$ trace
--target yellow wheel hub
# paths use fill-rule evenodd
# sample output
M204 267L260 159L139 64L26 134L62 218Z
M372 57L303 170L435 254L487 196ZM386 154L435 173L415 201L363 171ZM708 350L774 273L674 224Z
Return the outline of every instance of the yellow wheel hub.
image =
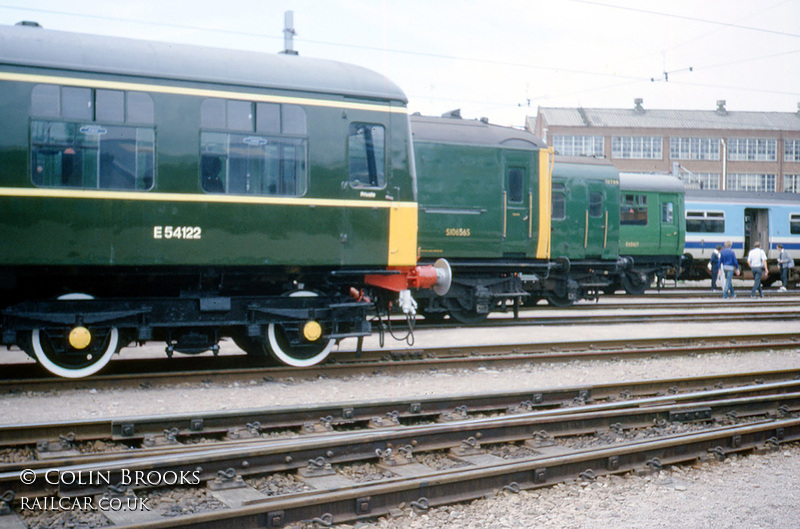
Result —
M86 328L82 326L74 327L69 335L69 342L72 347L79 350L85 349L91 343L92 337L91 332Z
M314 342L320 339L322 335L322 327L318 322L314 321L309 321L304 324L303 329L303 335L306 340L310 342Z

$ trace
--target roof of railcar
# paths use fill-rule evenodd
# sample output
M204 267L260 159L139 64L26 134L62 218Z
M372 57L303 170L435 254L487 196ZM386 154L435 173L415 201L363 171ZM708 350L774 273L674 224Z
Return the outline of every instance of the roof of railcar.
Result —
M685 189L685 185L683 181L671 175L665 174L621 173L620 174L620 188L624 191L628 190L633 191L655 191L660 192L683 193Z
M793 205L800 208L800 196L796 193L757 192L753 191L708 190L686 189L685 201L690 202L704 202L755 205L774 204Z
M58 31L28 26L0 26L0 65L29 66L78 72L88 72L170 80L210 83L337 95L350 97L397 101L407 104L407 98L401 89L382 75L362 67L339 62L285 54L275 54L149 41Z
M546 148L546 144L537 137L527 131L491 124L482 120L471 120L458 118L411 115L411 124L414 141L462 144L501 147L523 150L537 150Z

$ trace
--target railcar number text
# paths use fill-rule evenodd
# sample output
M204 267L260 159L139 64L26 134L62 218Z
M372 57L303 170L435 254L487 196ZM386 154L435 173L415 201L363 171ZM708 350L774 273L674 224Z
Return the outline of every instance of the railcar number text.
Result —
M202 235L202 229L198 226L154 226L153 235L154 239L187 239L192 240L201 239Z
M471 233L469 228L446 228L446 237L470 237Z

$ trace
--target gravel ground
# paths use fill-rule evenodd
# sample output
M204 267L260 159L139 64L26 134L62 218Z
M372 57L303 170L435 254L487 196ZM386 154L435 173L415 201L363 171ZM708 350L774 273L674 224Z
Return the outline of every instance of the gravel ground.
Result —
M525 390L608 382L729 373L760 369L800 369L800 344L797 350L736 354L713 353L694 357L542 364L524 364L516 368L452 369L409 374L393 373L390 364L370 374L333 379L305 380L246 380L233 384L185 384L147 389L95 389L88 379L86 389L0 395L0 422L4 424L289 405L454 394L470 388L476 392ZM665 470L655 476L605 476L590 484L571 483L513 495L504 493L467 504L434 509L424 515L403 509L388 517L358 527L439 528L566 528L637 527L739 528L800 527L800 447L787 445L778 452ZM513 328L494 331L468 329L417 332L417 346L472 345L490 342L558 341L568 338L590 341L609 338L673 336L699 334L710 336L738 334L749 331L741 323L709 324L542 327ZM765 322L751 325L753 332L800 332L800 322ZM20 353L0 351L0 363L6 357Z

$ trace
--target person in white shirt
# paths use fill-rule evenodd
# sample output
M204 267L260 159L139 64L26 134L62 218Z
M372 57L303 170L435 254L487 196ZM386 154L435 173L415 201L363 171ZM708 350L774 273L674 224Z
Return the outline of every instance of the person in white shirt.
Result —
M763 297L761 282L762 275L766 275L765 273L767 269L767 257L765 253L761 248L760 242L755 242L747 257L748 264L753 272L754 282L751 292L751 298L756 298L756 292L758 292L759 297Z

